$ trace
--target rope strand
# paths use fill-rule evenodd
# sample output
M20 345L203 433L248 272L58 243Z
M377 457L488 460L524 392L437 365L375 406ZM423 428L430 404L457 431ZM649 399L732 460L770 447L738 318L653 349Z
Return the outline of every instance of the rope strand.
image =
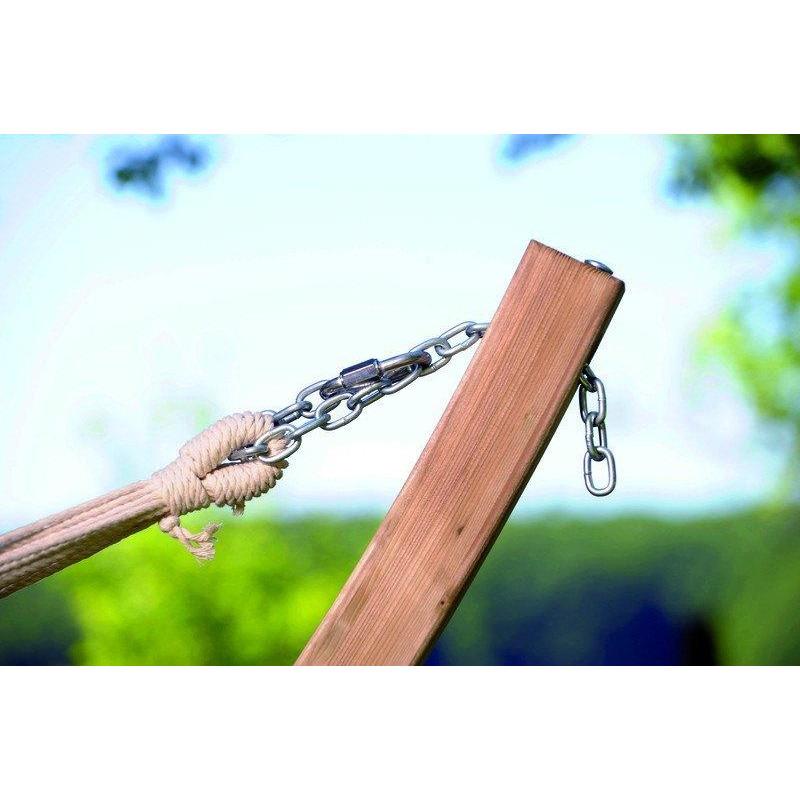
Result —
M230 506L237 515L243 513L246 502L273 488L288 464L285 460L272 465L257 460L225 465L220 465L233 450L249 445L274 426L269 414L245 412L224 417L185 444L173 462L150 478L0 536L0 598L75 563L156 522L163 531L177 540L201 562L214 556L215 535L220 526L213 522L198 533L193 533L181 525L181 515L212 505ZM270 452L278 453L286 446L284 438L270 441Z
M219 466L232 451L252 443L273 427L271 416L263 413L243 412L224 417L190 440L181 448L177 459L163 469L156 472L152 478L159 486L166 505L171 511L158 522L161 530L176 539L199 560L208 560L214 557L215 534L221 525L215 523L207 525L201 532L193 534L181 525L180 518L183 514L215 504L220 507L230 506L237 516L243 513L246 502L273 488L288 463L284 461L271 465L258 460ZM279 439L269 444L277 452L285 446L285 440Z

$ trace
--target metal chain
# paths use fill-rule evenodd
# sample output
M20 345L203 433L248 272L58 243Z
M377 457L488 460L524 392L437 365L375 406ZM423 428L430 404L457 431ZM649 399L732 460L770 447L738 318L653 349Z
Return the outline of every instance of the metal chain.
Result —
M468 321L452 327L439 336L428 339L416 345L406 352L383 360L372 359L347 367L336 377L315 382L301 390L293 403L278 411L267 410L262 413L271 415L275 426L250 445L233 451L225 463L235 463L254 459L273 464L289 457L298 450L305 435L318 428L327 431L339 429L356 419L365 408L383 397L398 392L419 378L428 376L445 366L453 356L468 349L481 340L489 324ZM269 449L270 442L277 439L287 440L286 446L278 453L270 454ZM334 419L333 412L343 403L345 412ZM453 340L461 333L465 337L459 341ZM315 403L311 400L315 394L320 399ZM296 425L292 424L302 419L308 420Z
M605 388L601 380L595 375L590 366L585 364L579 376L578 400L581 418L584 423L586 448L583 461L583 471L586 488L592 495L600 497L609 495L615 489L617 476L614 456L608 446L605 421L607 408ZM601 487L595 485L592 470L593 462L607 461L608 479L605 485ZM588 407L588 393L597 393L597 409L589 411ZM598 443L594 438L595 430L598 435Z
M332 431L348 425L358 417L366 407L386 396L397 393L418 379L432 374L446 365L453 356L475 345L484 336L489 324L466 321L449 329L438 336L424 340L406 352L383 360L371 359L346 368L336 377L314 382L301 390L293 403L277 411L265 410L273 419L274 426L251 445L234 450L224 463L236 463L256 459L272 465L287 458L300 448L304 436L314 430ZM616 484L616 470L614 456L608 447L605 423L606 413L606 398L604 385L586 364L579 375L579 409L584 424L587 451L584 456L583 474L587 490L595 496L605 496L612 492ZM592 462L608 461L608 481L604 487L596 487L592 473ZM278 453L270 454L270 441L283 439L287 443ZM587 393L597 394L597 410L588 411ZM343 403L343 412L334 419L333 413ZM461 341L451 341L460 334L465 334ZM600 438L595 442L595 430ZM316 395L318 399L316 403L311 399Z

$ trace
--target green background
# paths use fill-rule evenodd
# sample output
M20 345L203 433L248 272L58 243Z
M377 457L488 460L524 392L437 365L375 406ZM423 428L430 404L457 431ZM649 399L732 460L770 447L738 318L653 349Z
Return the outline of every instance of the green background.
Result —
M554 516L510 520L428 660L432 664L574 664L679 663L790 664L799 661L800 551L794 510L766 509L733 516L671 520L642 516L596 519ZM228 519L221 530L217 559L202 565L156 528L142 532L67 570L5 599L0 607L0 663L157 664L291 664L340 589L380 520L373 518L319 517L273 520L250 513L242 519ZM217 510L186 517L192 528L228 513Z

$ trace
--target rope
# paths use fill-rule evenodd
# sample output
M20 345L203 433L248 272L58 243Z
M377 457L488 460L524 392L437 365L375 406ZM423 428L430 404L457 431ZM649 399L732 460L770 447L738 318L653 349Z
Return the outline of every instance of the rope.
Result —
M215 536L220 524L209 524L200 533L192 533L181 525L181 515L212 505L231 506L235 515L243 514L246 502L273 488L288 463L284 461L271 465L257 460L220 466L221 462L235 449L248 445L272 428L271 416L261 413L243 412L224 417L186 443L175 460L150 478L0 536L0 598L91 555L133 533L158 522L161 530L177 540L200 561L214 557ZM271 452L276 452L285 446L285 440L278 439L270 443Z
M252 443L272 428L272 419L268 415L245 412L223 418L193 438L180 449L178 458L166 467L153 475L152 480L156 482L170 512L160 520L159 525L162 531L177 539L200 560L214 558L214 535L219 528L219 524L210 524L198 534L192 534L180 525L180 515L215 504L219 506L232 506L235 515L243 514L245 502L261 495L274 486L282 472L281 468L256 460L222 467L218 466L233 450Z

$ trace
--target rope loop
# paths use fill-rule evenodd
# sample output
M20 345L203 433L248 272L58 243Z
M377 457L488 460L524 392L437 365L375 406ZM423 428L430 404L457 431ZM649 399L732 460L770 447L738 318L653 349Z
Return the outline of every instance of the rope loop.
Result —
M161 530L176 539L199 560L208 560L214 557L215 534L221 525L214 523L207 525L201 532L193 534L181 525L180 517L186 513L208 507L213 503L220 507L230 506L236 516L244 512L245 502L259 496L274 487L287 465L286 460L271 465L258 460L221 465L231 452L251 444L273 427L272 415L261 412L241 412L222 418L183 445L177 458L164 468L153 474L152 479L158 486L169 512L158 522ZM271 451L278 452L285 447L285 440L279 438L270 442Z

